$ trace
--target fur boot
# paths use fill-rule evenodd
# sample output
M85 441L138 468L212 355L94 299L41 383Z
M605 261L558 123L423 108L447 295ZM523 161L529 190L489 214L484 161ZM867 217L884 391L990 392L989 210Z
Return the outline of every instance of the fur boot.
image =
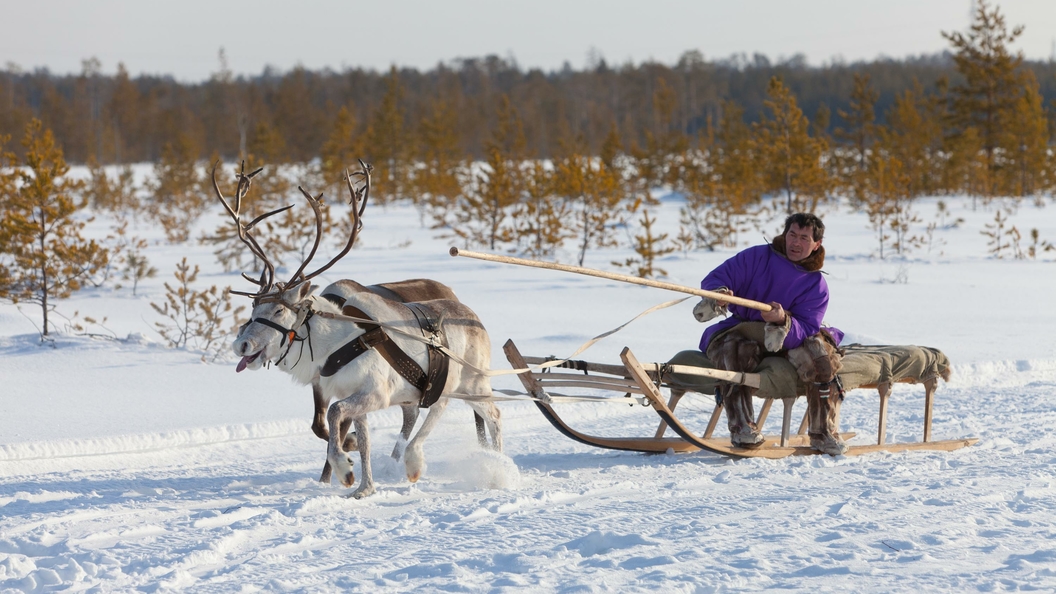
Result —
M808 432L812 449L836 456L846 452L847 446L839 434L839 413L843 398L843 391L836 374L841 369L840 355L830 338L822 332L807 338L802 345L788 352L788 358L794 365L800 378L807 385L807 411L809 426Z
M736 447L758 447L765 441L756 427L752 399L756 390L747 386L731 384L723 389L722 396L732 443ZM706 356L720 368L730 371L752 371L759 365L761 349L758 343L730 331L708 345Z

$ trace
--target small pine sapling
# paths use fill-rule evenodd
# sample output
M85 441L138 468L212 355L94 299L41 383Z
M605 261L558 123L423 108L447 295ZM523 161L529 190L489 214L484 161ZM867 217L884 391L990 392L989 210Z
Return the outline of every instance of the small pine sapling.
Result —
M1006 228L1007 218L1002 210L998 210L995 215L993 222L986 224L980 233L988 238L988 253L999 259L1003 258L1003 252L1012 246L1006 240L1009 230Z
M656 260L673 252L678 248L667 243L668 233L656 234L654 230L655 219L651 218L647 209L643 209L642 217L639 221L642 232L634 237L634 248L637 255L626 259L623 263L613 261L612 264L619 267L626 267L631 268L635 275L641 278L651 278L657 276L667 276L667 271L654 265Z
M210 353L214 360L221 355L224 337L240 325L239 315L244 310L244 306L232 307L229 289L219 290L215 285L203 291L194 290L191 286L197 279L199 268L196 264L192 269L184 257L176 267L175 277L177 282L175 286L165 283L166 292L166 302L160 305L151 303L153 309L169 321L155 322L156 330L173 348L185 348L192 346L203 352L203 361ZM224 329L224 323L229 317L234 321L229 331Z
M86 182L84 194L90 205L93 209L108 211L120 214L128 212L135 214L140 207L140 203L136 195L136 191L133 172L130 166L124 164L116 178L109 177L102 166L93 157L88 160L89 177Z
M1036 259L1041 251L1056 251L1056 247L1050 242L1040 240L1040 235L1037 228L1033 228L1030 233L1031 239L1031 244L1027 250L1027 254L1030 259Z

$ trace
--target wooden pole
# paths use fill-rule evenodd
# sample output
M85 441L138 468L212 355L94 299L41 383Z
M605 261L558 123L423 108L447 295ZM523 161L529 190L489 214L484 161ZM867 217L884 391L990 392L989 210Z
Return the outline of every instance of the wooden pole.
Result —
M489 261L562 271L591 276L617 281L674 291L718 300L765 312L772 310L771 305L726 294L669 283L581 267L540 261L461 250L456 247L452 247L449 252L452 257L460 256Z

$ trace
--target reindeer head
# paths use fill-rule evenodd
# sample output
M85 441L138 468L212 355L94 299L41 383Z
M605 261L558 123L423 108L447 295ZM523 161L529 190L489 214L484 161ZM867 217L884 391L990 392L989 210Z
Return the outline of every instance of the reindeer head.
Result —
M259 280L242 273L242 277L257 285L258 290L252 293L234 291L230 293L251 297L254 303L250 321L241 327L232 347L235 353L242 357L236 369L240 373L244 368L256 369L273 360L281 360L294 341L299 340L297 331L311 317L311 294L314 288L309 281L334 265L350 251L362 226L362 214L369 196L371 166L360 161L363 170L351 174L346 171L346 179L350 194L350 203L353 220L350 236L341 252L320 268L310 273L304 271L316 253L322 237L322 217L319 205L323 194L315 197L302 188L298 188L314 212L316 223L316 235L310 252L287 282L275 282L275 266L269 261L252 233L253 228L264 219L289 209L291 205L264 214L245 225L240 220L241 202L249 188L252 179L260 170L247 175L243 171L238 174L238 190L234 207L224 198L215 179L215 165L213 172L214 188L218 197L237 226L239 237L264 265ZM358 189L353 181L354 176L361 179L363 183Z

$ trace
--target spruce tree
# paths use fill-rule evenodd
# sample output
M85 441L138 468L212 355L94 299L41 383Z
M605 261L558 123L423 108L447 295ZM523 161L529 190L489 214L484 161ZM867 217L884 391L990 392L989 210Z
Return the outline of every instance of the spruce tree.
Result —
M66 177L69 169L51 131L44 128L39 120L34 119L27 126L23 141L24 159L17 172L18 187L12 191L9 182L1 195L4 216L0 223L0 282L0 297L39 304L42 312L42 337L49 335L49 314L54 306L53 300L66 298L81 287L84 280L107 264L108 252L93 240L86 240L80 234L86 223L73 216L85 205L74 199L82 184Z

